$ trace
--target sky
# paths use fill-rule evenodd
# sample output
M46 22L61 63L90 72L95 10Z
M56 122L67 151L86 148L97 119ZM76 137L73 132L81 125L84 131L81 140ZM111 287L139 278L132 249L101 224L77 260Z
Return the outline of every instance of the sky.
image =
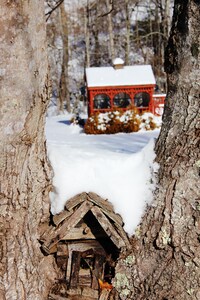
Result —
M150 204L152 200L152 192L155 188L155 174L158 170L158 166L154 161L155 156L154 149L155 140L159 134L159 129L148 131L142 130L135 133L121 133L110 135L86 135L81 127L75 124L70 124L71 114L47 117L46 122L46 132L48 156L54 171L53 184L54 190L50 193L51 205L51 213L56 214L62 211L67 200L79 193L86 192L94 192L103 198L108 200L113 204L115 212L120 214L123 218L125 231L131 236L140 222L145 210L146 204Z

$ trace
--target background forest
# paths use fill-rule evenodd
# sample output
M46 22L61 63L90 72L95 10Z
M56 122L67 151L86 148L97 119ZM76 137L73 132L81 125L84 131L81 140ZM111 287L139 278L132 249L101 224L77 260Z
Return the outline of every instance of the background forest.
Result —
M68 0L47 0L46 5L47 30L48 40L49 62L51 67L52 87L52 99L49 110L49 114L56 114L66 109L73 112L78 108L82 107L79 100L83 100L85 81L84 73L85 67L94 66L107 66L111 65L114 58L120 57L124 60L126 65L141 64L151 64L157 81L158 91L162 92L166 92L166 80L164 70L164 52L169 34L174 0L121 0L117 1L111 0L76 0L72 1Z

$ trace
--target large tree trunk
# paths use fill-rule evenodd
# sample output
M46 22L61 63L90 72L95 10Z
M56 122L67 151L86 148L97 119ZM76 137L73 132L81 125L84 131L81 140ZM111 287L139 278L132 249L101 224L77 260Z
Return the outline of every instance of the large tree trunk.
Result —
M158 177L158 187L152 207L148 209L132 240L133 251L120 260L117 269L115 284L120 293L122 299L177 299L200 299L200 192L199 188L200 176L200 115L199 111L200 105L200 26L200 2L195 0L182 1L176 0L172 28L166 54L166 69L169 87L163 121L163 126L156 145L157 161L160 165Z
M1 143L0 156L0 195L1 199L0 220L0 299L13 300L17 299L22 300L26 299L35 300L46 299L48 288L54 278L54 274L51 269L50 258L43 256L40 250L39 237L39 226L49 214L48 193L51 186L51 172L46 157L44 133L44 119L49 96L48 66L47 62L45 25L43 1L39 0L21 1L6 1L1 1L0 18L1 46L0 79L0 139Z

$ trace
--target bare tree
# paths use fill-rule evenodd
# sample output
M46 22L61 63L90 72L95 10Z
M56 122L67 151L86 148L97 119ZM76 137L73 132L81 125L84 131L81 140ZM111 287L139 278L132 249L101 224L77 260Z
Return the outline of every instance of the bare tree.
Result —
M66 11L65 10L64 3L61 3L60 7L61 17L62 34L63 46L63 48L62 69L60 81L60 109L62 112L65 108L69 113L70 111L70 103L69 86L68 88L69 82L68 69L69 55L68 36L68 16Z
M93 50L94 48L93 57L95 66L99 66L101 65L100 61L101 57L101 48L99 38L100 25L100 21L98 17L97 17L99 9L99 8L101 5L101 3L94 2L91 8L93 11L93 21L91 25L91 30L93 38Z
M29 299L46 299L49 287L54 279L54 273L50 257L46 257L41 253L38 239L40 235L40 226L46 219L49 214L49 203L48 194L51 187L51 171L46 156L44 130L45 114L49 98L49 79L46 46L46 33L43 1L31 0L29 1L2 1L0 13L1 23L1 34L0 91L0 136L1 140L0 159L0 201L1 205L0 214L0 299L24 300Z
M200 225L199 211L200 205L199 176L200 172L200 116L199 109L200 74L199 70L200 58L200 2L195 0L182 1L175 0L174 14L172 28L166 52L165 67L168 77L168 91L166 105L164 112L163 124L159 138L156 144L157 161L160 165L158 176L158 186L152 206L148 208L132 240L133 251L120 259L116 273L116 280L115 284L120 293L122 299L147 299L151 300L172 299L200 299L200 293Z
M170 12L171 8L171 1L169 0L165 0L165 11L164 9L165 18L164 16L165 22L165 33L168 38L170 31L171 23L170 19L171 20Z
M85 22L85 35L86 51L86 55L85 53L86 61L86 67L90 67L90 16L89 1L87 0L87 2L85 14L85 19L84 24Z
M129 4L129 0L125 0L125 6L126 22L126 42L125 59L125 64L128 65L129 65L129 61L130 49L130 30L131 24L130 19Z
M45 14L47 17L46 16L46 21L48 21L48 20L51 16L54 11L60 6L64 3L64 0L59 0L59 1L54 4L55 5L49 6L51 8L49 9L48 10ZM55 2L54 0L53 2ZM48 0L47 1L48 3ZM50 1L51 3L51 0Z
M108 22L108 28L110 47L109 46L110 57L112 61L115 59L115 49L114 40L113 31L112 16L113 4L114 6L113 1L107 0L106 1L106 6L107 10L109 13L107 14Z
M132 14L136 9L138 5L138 0L131 1L129 0L125 0L125 9L126 27L126 37L125 54L125 64L128 65L130 64L129 55L130 57L131 45L131 20ZM136 26L137 36L139 42L138 33L138 27ZM136 19L136 25L137 23L137 17Z
M64 63L63 59L64 57L64 39L62 21L60 5L57 7L54 0L46 0L45 5L46 3L46 14L47 26L46 24L47 32L48 58L50 70L51 83L52 87L52 91L50 105L58 112L63 110L63 104L66 92L65 80L63 77L64 71L65 73L64 67Z

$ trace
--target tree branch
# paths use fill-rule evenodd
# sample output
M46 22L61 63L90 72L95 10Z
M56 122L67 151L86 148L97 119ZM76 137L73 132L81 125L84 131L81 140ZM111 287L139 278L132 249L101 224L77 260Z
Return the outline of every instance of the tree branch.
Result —
M157 35L161 35L167 40L168 39L163 33L156 31L154 32L152 32L142 36L139 36L139 37L132 40L134 42L148 37L152 35L159 34Z
M54 10L55 11L64 1L65 0L61 0L56 3L55 7L53 7L50 11L45 14L46 17L47 15L46 22L48 21L50 17Z
M97 18L104 17L108 15L113 11L114 11L114 1L111 1L110 5L111 4L112 5L110 10L107 12L98 16Z

